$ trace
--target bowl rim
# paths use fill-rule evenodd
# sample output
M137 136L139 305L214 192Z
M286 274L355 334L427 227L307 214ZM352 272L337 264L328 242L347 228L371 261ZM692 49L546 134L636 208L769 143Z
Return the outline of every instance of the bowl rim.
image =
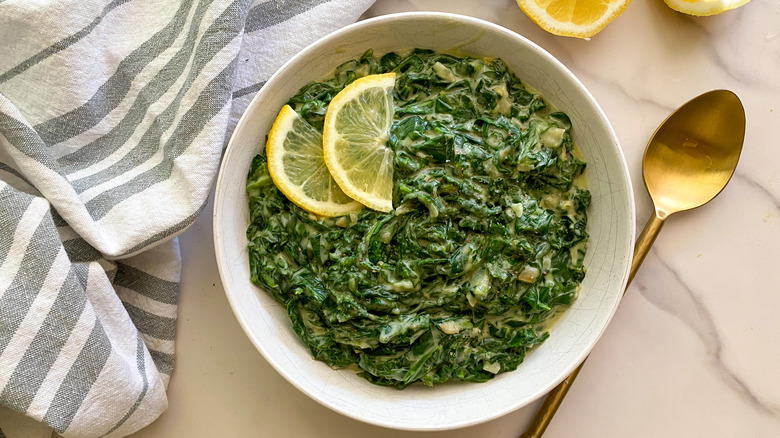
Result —
M224 291L232 311L243 331L264 359L268 363L294 387L325 407L353 419L366 423L398 430L419 431L439 431L456 429L475 425L490 421L515 411L542 397L559 384L584 362L608 327L618 308L627 284L630 264L626 262L624 272L620 273L622 280L619 294L605 321L586 348L547 387L539 390L534 394L483 417L450 422L444 425L418 426L408 426L366 418L351 411L330 404L319 395L300 383L283 367L277 363L261 341L250 328L250 324L240 310L238 299L230 290L226 281L227 262L220 250L223 244L221 234L217 232L220 228L221 220L219 213L223 205L223 199L220 195L228 160L235 138L248 122L250 110L269 93L270 87L290 66L311 55L321 46L357 29L380 22L411 19L454 20L486 28L529 47L556 67L568 80L575 84L590 103L606 129L618 155L622 178L629 207L627 229L630 244L626 251L630 260L636 235L636 210L633 188L625 156L613 127L603 110L587 88L565 65L546 50L526 37L501 25L477 18L448 12L415 11L387 14L362 20L331 32L308 45L288 60L271 75L244 110L230 137L220 164L215 187L215 197L212 215L215 252L218 270Z

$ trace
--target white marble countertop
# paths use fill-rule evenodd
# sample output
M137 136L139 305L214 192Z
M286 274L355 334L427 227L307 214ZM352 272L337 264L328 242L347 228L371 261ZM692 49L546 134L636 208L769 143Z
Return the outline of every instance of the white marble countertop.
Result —
M780 287L773 277L780 269L780 142L776 133L780 125L780 0L754 0L742 8L713 17L695 18L676 13L659 0L635 0L621 16L589 41L552 36L533 24L511 0L380 0L365 16L412 10L433 10L459 13L492 21L520 33L558 57L588 87L613 124L622 145L633 180L640 230L652 208L641 178L641 153L656 127L674 108L704 91L723 87L738 93L748 114L745 146L737 172L724 192L708 206L670 218L611 322L544 437L779 437L780 425ZM301 393L274 371L254 348L233 317L219 279L213 249L211 215L205 214L180 238L184 262L177 346L177 367L169 387L169 410L134 438L245 436L292 437L413 437L426 438L517 437L525 428L541 401L493 421L456 431L420 433L395 431L364 424L332 412Z

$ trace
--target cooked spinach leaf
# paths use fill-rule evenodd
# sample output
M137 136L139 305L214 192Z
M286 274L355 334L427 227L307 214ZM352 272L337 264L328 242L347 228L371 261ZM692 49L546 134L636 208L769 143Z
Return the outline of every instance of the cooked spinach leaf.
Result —
M308 122L321 131L328 102L349 83L368 74L396 71L395 118L388 146L394 151L394 210L386 214L367 209L341 218L316 218L288 201L272 184L264 155L255 156L248 179L250 223L247 232L251 279L286 307L295 331L316 358L333 367L357 366L361 375L373 383L401 388L416 382L431 385L451 380L484 382L498 373L516 369L530 349L548 338L545 323L574 300L585 273L583 262L587 238L586 225L590 193L583 185L573 183L584 173L585 163L577 157L569 132L570 118L552 108L538 93L524 85L500 59L475 59L417 49L405 54L391 53L376 58L371 51L338 67L331 78L305 86L288 102Z

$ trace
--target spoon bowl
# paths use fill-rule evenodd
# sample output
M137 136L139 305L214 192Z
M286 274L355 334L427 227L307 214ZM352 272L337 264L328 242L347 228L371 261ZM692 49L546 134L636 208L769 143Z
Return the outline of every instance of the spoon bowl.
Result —
M644 182L653 201L657 215L662 219L673 213L698 207L710 201L724 188L733 174L740 156L745 132L745 113L739 98L729 90L714 90L696 97L671 114L656 131L648 144L643 159Z

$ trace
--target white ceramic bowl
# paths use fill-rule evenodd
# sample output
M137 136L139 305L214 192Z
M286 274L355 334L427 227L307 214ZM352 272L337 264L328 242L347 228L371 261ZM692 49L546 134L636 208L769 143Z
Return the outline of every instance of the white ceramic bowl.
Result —
M443 430L477 424L511 412L544 395L566 377L588 355L615 312L625 286L633 246L635 215L629 175L618 141L604 113L578 79L553 56L526 39L502 27L473 18L441 13L405 13L385 16L360 22L324 37L292 58L262 87L239 122L228 145L217 182L214 212L214 231L217 262L226 294L241 326L265 359L292 384L325 406L350 417L380 426L410 430ZM500 374L490 382L444 384L432 388L416 385L401 390L373 385L349 370L334 370L314 359L294 333L283 307L250 282L245 231L248 224L248 201L244 188L251 159L264 148L264 139L282 105L305 84L323 78L342 62L359 57L369 47L377 54L417 47L459 52L475 56L500 57L524 81L569 115L573 124L572 135L587 160L587 176L592 194L588 228L590 241L585 263L588 271L579 297L552 329L550 339L529 354L516 371Z

